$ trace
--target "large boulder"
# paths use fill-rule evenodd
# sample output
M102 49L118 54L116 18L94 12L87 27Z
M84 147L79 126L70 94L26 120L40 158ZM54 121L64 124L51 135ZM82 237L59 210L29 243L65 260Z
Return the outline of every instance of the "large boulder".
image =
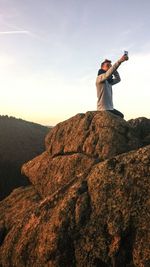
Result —
M26 188L22 188L14 192L0 204L0 266L5 267L19 266L22 267L26 266L69 267L79 267L83 266L90 267L102 266L109 267L126 266L145 267L150 266L150 203L149 199L150 189L150 145L146 147L110 158L102 162L97 163L92 167L90 172L80 178L75 179L52 194L43 199L35 192L33 186Z
M85 114L79 114L55 126L46 137L45 144L46 142L46 152L23 165L22 169L22 173L26 175L37 190L43 197L50 195L67 183L74 179L80 178L88 173L93 165L94 164L100 161L131 150L136 149L141 145L136 133L126 121L106 111L102 112L88 112Z
M48 152L44 152L44 153L32 160L26 164L24 164L22 168L22 172L27 176L28 176L31 182L34 186L39 194L44 197L48 196L52 194L56 191L60 189L60 188L76 179L80 179L83 177L85 177L95 163L97 161L81 153L75 153L71 155L66 155L54 157L54 158L49 156Z
M79 114L61 123L54 127L46 137L45 141L46 145L46 149L52 157L59 155L69 154L74 153L82 153L94 157L99 158L99 160L103 160L118 154L135 149L140 146L136 133L132 128L129 123L117 116L105 111L96 111L94 112L88 112L84 114Z

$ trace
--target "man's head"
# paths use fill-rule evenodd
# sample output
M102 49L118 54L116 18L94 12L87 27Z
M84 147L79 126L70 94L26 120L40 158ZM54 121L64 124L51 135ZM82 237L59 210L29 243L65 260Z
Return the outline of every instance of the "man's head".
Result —
M105 59L105 61L101 63L101 69L105 70L106 71L112 66L111 61L107 59Z

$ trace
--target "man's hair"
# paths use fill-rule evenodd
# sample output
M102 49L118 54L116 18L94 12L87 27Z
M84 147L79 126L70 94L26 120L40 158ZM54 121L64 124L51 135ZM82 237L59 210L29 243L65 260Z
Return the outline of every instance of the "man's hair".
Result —
M105 59L106 60L101 63L101 69L105 63L111 63L111 60Z

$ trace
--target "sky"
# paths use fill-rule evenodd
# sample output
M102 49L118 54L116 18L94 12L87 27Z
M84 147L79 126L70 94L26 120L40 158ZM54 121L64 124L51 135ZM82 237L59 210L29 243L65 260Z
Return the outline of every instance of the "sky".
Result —
M150 58L150 15L149 17L150 4L149 0L76 0L0 0L0 115L6 115L46 125L54 125L79 113L96 110L97 103L97 99L95 82L98 70L102 61L106 58L108 58L115 62L120 58L125 50L129 50L129 60L121 64L118 70L122 81L113 87L113 95L114 107L124 113L126 120L141 117L145 117L150 118L150 88L149 84Z

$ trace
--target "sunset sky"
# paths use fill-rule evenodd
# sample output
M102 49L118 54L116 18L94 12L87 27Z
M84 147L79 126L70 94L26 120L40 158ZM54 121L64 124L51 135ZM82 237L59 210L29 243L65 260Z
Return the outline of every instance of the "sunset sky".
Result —
M0 0L0 115L7 115L16 117L46 125L54 125L57 123L77 114L91 110L96 110L96 104L97 100L95 83L97 72L101 62L106 58L112 59L113 63L121 56L124 50L129 50L130 60L122 64L118 70L122 80L119 84L113 87L114 101L114 107L124 113L126 121L131 118L144 117L150 118L150 88L149 84L150 72L150 0L109 0L105 1L97 0L7 0Z

